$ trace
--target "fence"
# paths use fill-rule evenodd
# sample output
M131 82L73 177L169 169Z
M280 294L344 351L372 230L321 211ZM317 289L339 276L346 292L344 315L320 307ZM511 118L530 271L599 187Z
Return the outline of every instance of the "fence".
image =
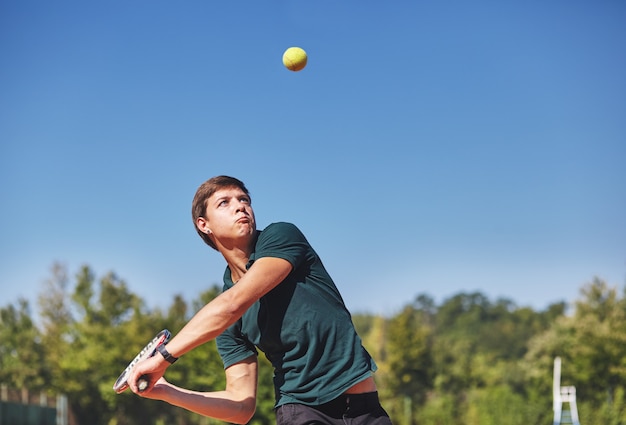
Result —
M3 383L0 387L0 425L69 425L68 414L68 404L66 396L62 395L50 396L45 393L34 394L25 389L19 390L10 389Z

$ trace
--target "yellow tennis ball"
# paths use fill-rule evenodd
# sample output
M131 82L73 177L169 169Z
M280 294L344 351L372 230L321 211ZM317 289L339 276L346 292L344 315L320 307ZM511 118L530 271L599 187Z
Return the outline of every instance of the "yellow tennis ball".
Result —
M284 52L283 57L283 63L286 68L292 71L300 71L306 66L307 62L307 55L305 51L301 48L297 47L290 47Z

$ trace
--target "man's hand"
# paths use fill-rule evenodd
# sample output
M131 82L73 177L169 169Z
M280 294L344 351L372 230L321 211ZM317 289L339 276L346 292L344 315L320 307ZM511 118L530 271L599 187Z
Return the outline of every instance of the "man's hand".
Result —
M162 401L167 399L167 392L169 388L172 388L172 384L169 383L166 379L162 377L150 388L137 394L144 398L152 399L157 400L162 400Z
M160 378L162 378L167 368L170 364L158 352L155 355L138 363L131 372L127 382L128 382L130 389L136 394L141 395L149 393ZM139 390L138 385L138 379L143 376L148 382L148 386L142 391Z

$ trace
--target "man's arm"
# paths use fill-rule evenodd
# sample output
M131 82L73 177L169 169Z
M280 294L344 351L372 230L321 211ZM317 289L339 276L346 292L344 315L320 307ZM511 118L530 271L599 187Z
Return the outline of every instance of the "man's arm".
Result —
M244 424L250 421L256 409L256 398L258 374L257 356L252 356L226 369L226 387L225 391L205 392L197 392L178 387L161 378L151 390L139 394L145 397L164 401L175 406L183 408L201 415L236 424Z
M167 351L174 357L179 357L196 347L215 338L231 325L237 321L251 305L275 287L286 278L292 269L291 263L284 259L272 257L264 257L257 260L234 286L221 294L201 309L166 346ZM132 391L138 393L137 381L140 376L147 375L150 385L162 377L169 364L160 354L156 355L139 363L132 371L128 381Z

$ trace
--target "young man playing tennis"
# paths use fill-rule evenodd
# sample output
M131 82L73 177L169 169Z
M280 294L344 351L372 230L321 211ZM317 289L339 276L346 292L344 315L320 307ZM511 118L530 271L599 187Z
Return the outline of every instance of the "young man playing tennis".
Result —
M278 425L297 424L392 424L379 402L373 375L376 368L374 361L363 347L339 292L316 253L299 230L290 223L274 223L257 232L250 196L243 182L231 177L217 176L200 185L193 200L192 214L196 230L205 242L222 254L227 264L224 276L224 291L195 315L159 354L138 364L128 380L132 391L142 396L161 400L203 415L229 422L244 424L252 418L256 407L257 373L257 348L264 352L273 365L277 421ZM196 392L172 385L162 377L168 366L185 353L214 338L224 364L226 376L225 391ZM143 392L138 392L137 381L141 375L148 375L150 386Z

